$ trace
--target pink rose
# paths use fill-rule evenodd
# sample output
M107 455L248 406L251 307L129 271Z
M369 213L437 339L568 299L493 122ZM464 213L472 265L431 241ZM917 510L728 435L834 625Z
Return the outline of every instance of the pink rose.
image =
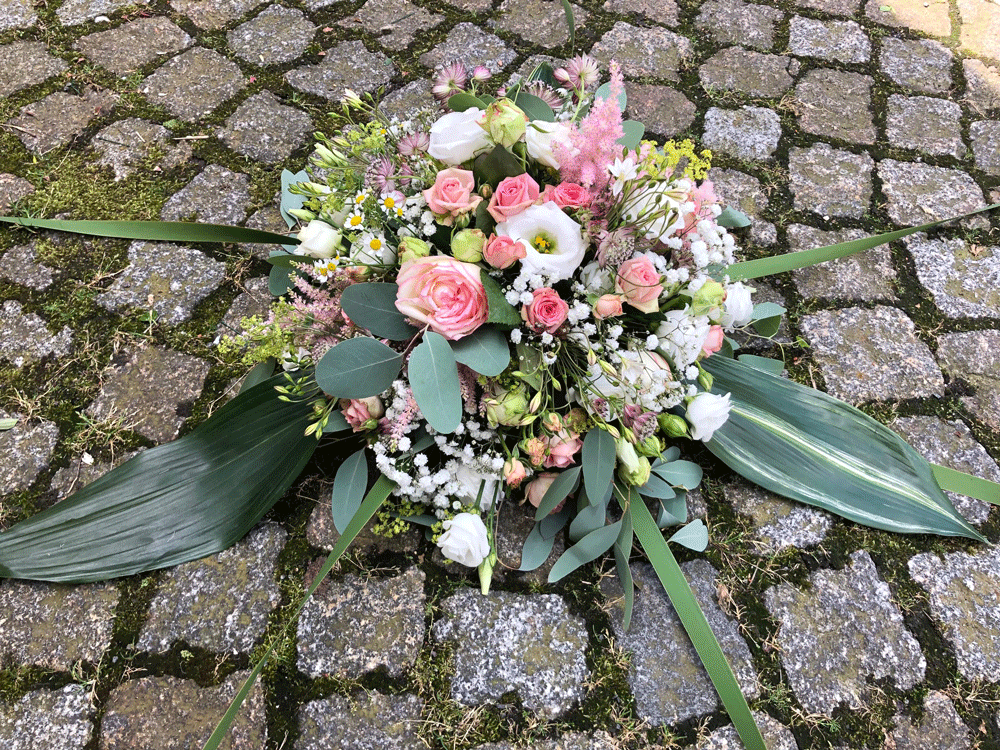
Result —
M547 472L539 475L536 479L529 483L526 489L526 498L533 506L538 508L544 496L554 481L558 476L558 472ZM564 506L565 499L553 509L552 513L558 512Z
M582 448L583 442L576 433L572 433L562 430L548 438L548 444L549 453L542 465L546 468L565 468L575 463L574 457Z
M702 351L706 357L720 350L724 341L725 335L722 327L718 325L712 325L705 340L702 347Z
M471 333L486 322L488 311L487 296L481 280L479 266L462 262L446 256L421 257L404 265L398 274L396 308L418 325L425 325L450 340L457 340Z
M453 224L456 217L474 210L482 199L481 196L471 194L475 187L473 172L453 167L438 172L433 187L422 191L429 208L442 223L448 226Z
M623 307L623 296L614 294L604 294L594 303L593 314L596 319L601 320L610 317L617 317L624 314Z
M658 300L663 289L660 280L660 275L649 258L645 256L638 256L622 264L615 281L615 290L624 296L625 301L645 313L653 313L659 309Z
M526 440L522 445L528 455L530 463L534 466L541 466L547 449L547 445L546 441L540 438L534 437Z
M542 195L542 200L555 202L560 208L580 208L589 206L592 200L590 192L586 188L574 183L564 182L556 186L546 186Z
M369 397L362 399L341 399L339 403L344 417L354 432L364 431L366 423L380 418L385 412L383 404L378 397Z
M519 459L513 458L507 460L504 465L503 470L504 479L507 485L516 489L529 476L530 470Z
M553 335L566 320L569 310L568 305L555 290L545 287L533 291L533 300L522 308L521 313L522 318L531 329L539 333L545 331Z
M503 269L508 268L518 260L526 256L525 246L506 235L492 235L482 250L485 261L494 268Z
M525 173L514 177L509 177L502 180L498 185L489 202L488 210L497 223L502 222L515 215L520 213L537 201L540 196L538 182Z

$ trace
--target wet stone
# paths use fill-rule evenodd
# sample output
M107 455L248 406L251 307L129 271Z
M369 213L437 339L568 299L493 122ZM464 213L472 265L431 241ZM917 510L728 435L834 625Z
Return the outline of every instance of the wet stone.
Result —
M409 46L419 32L428 31L436 27L446 18L442 15L430 13L406 0L368 0L357 12L338 22L339 25L349 29L363 29L377 36L380 45L388 50L399 50Z
M891 252L887 246L881 246L870 250L791 272L796 285L802 297L857 300L868 302L894 302L897 298L893 287L897 275L892 263ZM835 231L825 231L804 225L794 224L788 228L788 242L792 251L801 251L864 238L869 235L861 229L850 229Z
M917 150L930 155L944 155L962 159L966 151L961 135L961 125L962 109L956 104L944 99L920 96L910 97L891 95L888 100L887 135L891 145Z
M994 113L1000 113L1000 70L996 67L989 67L979 60L971 59L963 59L963 68L967 85L965 99L977 114L984 116Z
M15 175L4 173L0 173L0 211L6 212L12 204L30 195L34 192L34 186L28 181Z
M145 750L149 745L150 738L155 738L156 750L186 750L203 747L249 673L244 671L233 673L218 686L201 687L193 681L168 676L143 678L126 682L111 691L101 723L100 750ZM259 681L250 692L221 747L227 750L257 750L265 746L266 732L265 698Z
M975 161L977 168L992 176L1000 176L1000 121L978 121L970 124L970 133Z
M789 51L792 55L814 57L838 63L860 63L870 60L871 44L862 28L855 21L822 21L798 16L794 16L790 23Z
M745 3L740 0L709 0L700 6L695 25L698 29L708 32L718 44L733 44L769 51L774 45L776 25L783 20L784 15L779 9L757 4Z
M390 537L375 533L373 526L377 521L373 520L365 525L351 544L351 549L367 554L371 553L394 552L404 554L413 551L418 547L423 536L422 528L410 523L403 533ZM306 537L310 544L321 549L332 550L341 536L333 522L329 498L332 487L331 483L325 481L312 497L323 498L315 500L316 506L310 516L306 531Z
M37 20L37 16L33 9L34 5L33 0L6 0L0 7L0 33L13 29L30 28Z
M981 680L994 683L1000 681L1000 548L985 547L971 555L961 551L945 555L943 559L932 553L919 554L910 559L908 566L911 577L929 593L931 615L940 625L945 637L955 649L959 674L969 680Z
M962 721L950 699L941 691L930 691L925 697L923 703L924 716L915 724L908 717L900 715L895 718L895 729L888 735L887 744L898 750L971 750L972 746L968 726Z
M50 459L58 438L58 427L53 423L45 420L26 422L20 414L0 410L0 419L13 418L19 420L12 429L0 432L0 494L15 492L30 487L40 473L48 468Z
M0 703L0 746L10 750L81 750L90 743L93 727L94 710L84 686L72 684L54 691L38 690L28 693L12 704Z
M949 334L939 337L937 355L943 369L953 379L961 379L974 388L973 394L961 396L961 401L974 415L996 430L1000 431L1000 358L1000 330L985 330Z
M103 384L97 398L85 412L96 420L122 420L125 425L153 441L166 442L176 437L188 409L201 393L210 365L202 359L157 347L146 347L122 355L105 374Z
M92 121L108 112L115 104L118 96L108 91L97 88L90 88L80 97L60 91L50 94L40 101L21 108L19 116L8 122L25 147L37 154L43 154L70 143L88 127Z
M245 87L246 81L236 64L213 50L200 47L195 47L170 60L146 79L140 88L151 104L164 107L174 116L191 121L197 120L209 114L218 106L235 95Z
M590 54L605 67L614 59L619 63L626 74L632 77L648 76L671 81L679 81L679 71L683 63L693 55L693 46L689 39L664 29L654 28L640 28L619 20L593 47Z
M306 604L298 621L298 669L311 677L335 675L359 679L363 674L382 668L392 677L399 677L414 664L423 641L424 625L424 572L412 566L401 574L385 578L364 578L348 575L338 580L326 580Z
M723 491L726 499L738 513L749 517L753 523L760 550L764 554L775 554L789 547L799 549L816 546L823 541L832 523L830 515L819 510L784 499L756 485L741 481L736 483L724 485Z
M196 306L222 283L225 273L225 265L210 258L197 250L173 244L136 241L129 248L129 266L116 276L112 285L96 297L96 301L108 310L119 311L130 307L154 312L159 322L174 325L188 319ZM209 221L202 215L200 221Z
M893 222L901 226L914 226L941 219L962 215L986 206L981 189L969 175L958 170L886 159L880 162L877 169L887 201L886 209ZM966 221L971 227L989 227L989 220L981 216Z
M728 154L737 158L757 161L771 159L777 148L781 133L780 117L774 111L767 108L745 106L738 110L730 110L713 107L709 109L705 116L703 144L706 148Z
M65 26L75 26L114 13L124 7L132 5L146 5L149 0L65 0L56 12L61 23Z
M12 247L5 252L0 258L0 278L31 288L37 291L43 291L52 284L54 270L37 261L35 249L37 244L34 240L28 244Z
M463 63L466 67L471 68L477 65L484 65L494 74L498 73L516 58L516 53L505 44L499 37L481 30L475 24L462 22L456 25L443 42L419 58L421 63L430 68L456 61Z
M535 524L533 507L529 505L518 505L512 502L504 502L500 507L497 528L496 547L498 562L494 570L494 580L512 579L517 580L526 580L539 585L545 585L552 567L566 549L564 534L556 534L550 554L542 564L532 571L517 572L521 565L523 545Z
M895 83L921 93L940 94L947 93L952 85L951 72L953 56L950 50L939 42L932 40L910 40L887 37L882 40L879 61L881 71Z
M8 299L0 308L0 361L7 360L17 368L40 360L47 356L64 357L69 351L73 336L71 329L65 326L56 334L50 333L45 321L35 313L23 313L20 303Z
M529 42L550 49L568 42L569 30L565 20L565 12L560 0L503 0L499 8L500 17L495 24L496 29L516 35ZM577 32L585 26L588 16L587 12L576 5L572 5Z
M699 78L703 87L708 90L715 89L741 92L752 96L772 98L781 97L793 84L792 71L796 69L797 63L787 56L760 53L745 50L739 47L729 47L717 53L699 67Z
M914 398L943 395L944 385L943 378L926 344L916 337L914 324L903 312L893 307L877 306L871 309L861 308L821 311L803 318L801 324L803 333L811 345L814 357L825 379L828 392L835 397L854 404L866 401Z
M27 581L4 580L0 582L0 655L0 664L7 668L13 664L34 665L60 671L67 670L76 662L82 660L96 665L110 644L115 610L119 597L117 589L110 583L91 584L75 586Z
M110 30L95 33L81 38L75 46L89 59L119 75L123 75L140 68L153 61L179 52L189 47L194 42L191 37L168 19L163 17L141 18Z
M0 97L4 97L21 90L43 82L65 70L67 66L64 61L49 54L44 43L38 42L19 41L8 45L0 46Z
M274 94L266 90L249 98L226 120L225 127L218 131L218 137L230 148L256 161L274 163L287 159L293 151L305 142L312 130L312 122L308 114L296 108L282 105Z
M371 93L388 83L396 71L391 61L383 53L370 53L361 41L341 42L330 49L319 64L306 66L285 73L285 80L295 89L336 102L341 100L347 87L361 94Z
M422 701L415 695L388 696L372 691L365 691L349 697L336 694L305 704L299 714L299 736L294 745L294 750L326 750L331 747L340 750L422 750L427 746L420 740L419 729L421 723Z
M696 108L683 94L669 87L630 83L626 87L629 118L644 123L647 132L666 137L674 136L690 127L695 118Z
M185 187L166 201L159 217L165 221L197 221L205 223L238 224L245 219L250 202L249 177L242 173L233 172L219 165L210 164Z
M929 240L925 234L919 233L904 240L914 260L918 277L921 283L931 294L938 307L947 317L1000 317L1000 247L971 245L962 238Z
M129 118L108 126L97 133L91 143L100 156L95 162L100 165L110 166L115 173L115 182L127 178L142 168L166 170L183 164L191 158L193 151L189 141L175 141L170 131L161 125L138 118ZM158 158L153 161L154 153Z
M753 718L761 732L762 737L768 750L798 750L798 745L791 731L767 714L757 711L752 711ZM714 731L703 741L696 746L694 750L741 750L745 747L734 726L729 725Z
M639 15L662 25L673 27L678 24L680 11L676 0L607 0L602 7L607 12L619 15Z
M628 680L635 698L637 714L645 721L654 724L672 723L698 717L715 711L719 705L718 697L652 567L644 563L631 566L636 587L632 620L628 632L623 632L621 604L612 604L611 617L615 636L621 647L632 652ZM750 652L739 632L738 624L721 610L718 604L715 584L717 572L706 560L696 560L682 565L682 569L746 696L751 699L759 696L759 687ZM608 578L602 587L605 597L612 600L622 596L618 578Z
M455 674L451 684L451 697L467 706L498 701L511 690L517 691L525 708L552 719L568 710L584 696L583 683L589 675L585 659L588 637L583 620L571 614L563 600L557 595L519 595L494 590L484 597L478 590L462 589L440 603L445 616L432 627L435 639L455 642Z
M228 32L227 41L229 46L237 56L249 63L257 65L267 65L287 63L301 56L305 51L315 35L316 28L301 11L284 7L280 5L271 5L254 18Z
M945 421L936 417L916 416L897 418L888 426L899 434L929 462L945 466L995 482L1000 482L1000 468L973 436L968 427L961 420ZM972 523L981 524L987 520L991 507L989 503L952 492L945 492L962 516Z
M611 735L603 731L598 731L592 734L585 734L581 732L571 732L564 734L553 740L539 740L525 747L503 742L478 745L471 750L617 750L620 746Z
M908 690L924 678L926 663L918 643L904 626L900 610L892 600L889 586L881 580L868 553L861 550L850 555L851 565L842 571L820 570L810 576L810 589L804 592L785 583L766 590L764 604L779 624L776 640L781 659L794 693L806 711L828 715L842 702L852 709L862 708L869 694L869 680L891 679L899 690Z
M269 312L272 299L268 286L268 279L264 277L251 279L246 282L244 289L235 299L220 323L216 333L220 336L236 336L245 332L241 320L254 316L266 318Z
M911 29L934 37L948 37L951 33L951 24L949 16L949 6L945 3L925 3L925 0L894 0L890 5L880 0L867 0L864 6L865 15L870 19L886 26L905 29Z
M872 79L862 75L825 69L816 69L807 72L795 88L795 97L799 103L798 116L799 123L803 130L816 135L832 137L855 143L874 144L875 132L870 108Z
M834 217L861 218L868 210L872 192L872 171L875 165L873 159L865 153L857 154L833 148L827 144L820 142L807 149L791 148L789 154L789 166L790 188L794 196L794 205L797 210L813 212L825 218Z
M201 29L210 30L219 29L245 16L249 11L262 4L262 0L170 0L170 4L176 11L185 15Z

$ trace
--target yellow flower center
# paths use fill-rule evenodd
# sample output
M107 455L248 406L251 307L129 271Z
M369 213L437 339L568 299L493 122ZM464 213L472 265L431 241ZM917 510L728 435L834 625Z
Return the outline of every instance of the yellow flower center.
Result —
M387 208L391 209L395 206L395 202L393 198L391 197L386 197L384 203L384 204Z
M555 251L555 243L552 238L542 233L538 233L532 242L533 247L539 252L545 254L549 254Z
M352 226L357 226L361 224L363 219L360 215L356 215L351 217L350 222Z
M371 240L370 245L371 249L375 250L379 250L381 248L382 244L380 239L376 238Z

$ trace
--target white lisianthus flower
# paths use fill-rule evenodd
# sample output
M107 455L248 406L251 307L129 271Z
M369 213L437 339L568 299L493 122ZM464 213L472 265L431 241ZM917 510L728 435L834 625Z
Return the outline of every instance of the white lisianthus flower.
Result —
M314 219L296 235L300 242L295 248L295 254L321 259L331 258L336 254L341 244L342 235L341 231L322 220Z
M496 225L495 234L508 236L524 245L527 254L520 260L522 268L530 274L542 274L549 277L551 283L571 278L583 260L587 247L584 241L580 225L568 216L552 201L538 205L530 206L523 211Z
M705 392L701 392L688 402L685 417L692 427L691 434L692 439L708 442L716 431L727 421L730 409L730 394L720 396Z
M568 146L570 127L567 123L560 122L530 121L526 127L525 138L528 154L533 159L551 168L560 169L560 164L553 152L553 147L557 142Z
M437 545L445 557L468 567L477 567L489 556L491 549L485 524L479 515L468 513L459 513L454 518L443 521L442 525L445 530L438 539Z
M754 305L750 296L754 290L738 281L727 286L727 291L721 323L723 327L729 330L747 325L751 321Z
M682 215L681 204L687 194L682 184L663 181L657 181L632 190L624 202L623 218L626 223L634 224L642 229L647 239L659 239L663 241L684 227L685 223Z
M478 154L490 148L492 144L487 133L477 122L484 111L477 108L471 108L462 112L452 112L441 117L430 128L430 144L428 150L429 155L449 166L456 166L468 161Z
M581 282L589 292L598 293L613 290L613 279L611 269L602 269L597 261L593 261L581 269L579 276Z
M496 474L487 474L462 462L454 471L455 479L461 486L463 490L454 496L465 505L471 505L475 504L480 492L480 486L482 486L482 493L479 506L481 510L485 511L490 509L498 494L499 478Z

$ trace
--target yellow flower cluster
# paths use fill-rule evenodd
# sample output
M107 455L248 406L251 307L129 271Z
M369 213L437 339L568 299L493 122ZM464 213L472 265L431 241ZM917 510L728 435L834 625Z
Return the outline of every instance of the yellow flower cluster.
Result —
M675 169L681 164L683 176L695 180L703 180L711 166L711 150L696 151L695 145L689 138L681 141L666 141L661 148L656 148L654 143L650 141L642 142L650 144L651 152L643 161L642 168L652 176L659 178L664 178L674 174Z

